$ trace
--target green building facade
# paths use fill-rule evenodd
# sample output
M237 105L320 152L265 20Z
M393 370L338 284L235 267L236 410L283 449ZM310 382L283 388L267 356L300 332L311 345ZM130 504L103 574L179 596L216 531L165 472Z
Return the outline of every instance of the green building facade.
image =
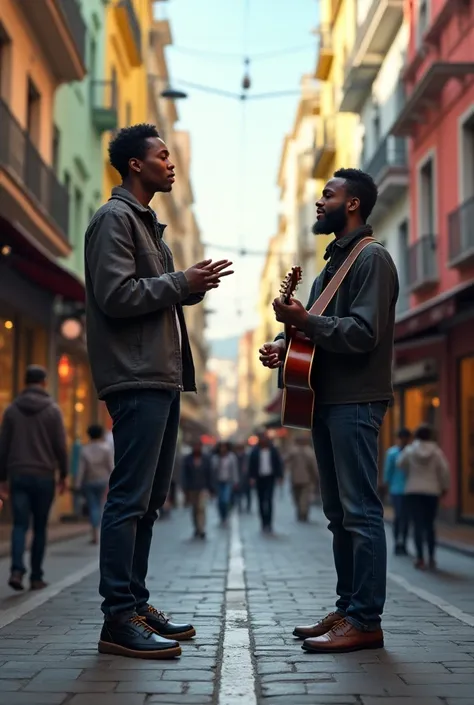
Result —
M115 92L111 83L104 80L105 59L104 55L107 0L77 0L86 28L86 59L87 75L83 81L63 85L56 92L54 115L55 130L54 147L54 158L56 173L69 192L69 218L68 237L73 248L72 253L64 262L67 267L82 278L84 273L83 254L83 243L85 230L92 214L101 205L103 172L102 151L102 139L104 131L116 128L116 109Z

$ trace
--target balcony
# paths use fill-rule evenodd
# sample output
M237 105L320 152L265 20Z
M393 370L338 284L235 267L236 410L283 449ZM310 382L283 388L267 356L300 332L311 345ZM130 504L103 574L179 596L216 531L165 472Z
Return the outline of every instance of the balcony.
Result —
M315 152L313 170L313 178L327 179L328 172L335 157L336 152L335 117L326 118L320 124L320 128L317 132L315 140Z
M92 118L94 126L99 133L116 130L118 124L117 93L117 86L115 82L111 80L93 80L91 83L91 100Z
M319 41L319 46L317 63L315 75L315 78L325 82L328 78L332 65L334 56L333 39L331 29L328 27L323 26L318 29Z
M52 168L44 162L27 134L20 126L4 102L0 100L0 172L3 172L2 185L3 189L2 198L11 197L8 203L4 202L3 206L8 212L9 219L22 221L27 211L33 210L32 220L39 225L38 229L47 237L52 226L54 230L53 235L59 235L64 242L67 238L69 209L69 198L67 190L58 180Z
M359 113L370 92L371 86L379 71L383 61L403 21L403 10L404 0L373 0L365 19L358 29L353 50L346 65L342 99L339 110L343 112L350 112Z
M17 0L52 71L59 83L75 81L80 81L85 77L86 71L85 59L87 27L82 17L77 0Z
M462 204L448 216L449 244L449 265L452 267L462 268L463 266L472 265L474 261L474 197L471 197Z
M342 0L330 0L330 17L331 25L333 25L336 21L342 4Z
M474 74L474 62L462 62L436 61L428 68L411 93L407 96L404 106L401 111L391 130L392 134L398 136L413 136L419 124L425 122L427 111L436 111L443 91L447 83L453 79L464 81Z
M417 241L410 245L408 255L409 259L408 276L408 287L411 292L419 291L433 286L439 283L439 278L437 256L436 235L422 235Z
M379 210L383 211L399 199L408 188L409 178L407 154L407 145L404 138L395 138L389 135L381 143L374 155L364 165L364 170L372 176L378 188L379 196L374 212Z
M114 7L116 14L117 23L121 31L124 38L125 47L131 66L136 67L141 65L143 60L142 53L142 41L140 24L136 13L134 7L132 0L119 0Z

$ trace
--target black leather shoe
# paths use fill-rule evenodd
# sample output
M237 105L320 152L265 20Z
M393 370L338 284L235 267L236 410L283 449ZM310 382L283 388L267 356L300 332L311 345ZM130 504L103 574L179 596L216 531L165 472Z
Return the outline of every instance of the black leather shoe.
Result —
M160 636L178 640L187 640L193 638L196 634L194 627L190 624L176 624L170 621L163 612L156 610L152 605L147 605L138 615L145 619L147 625L153 629Z
M163 638L147 625L143 618L133 614L129 619L123 621L117 620L105 621L102 630L98 647L99 652L103 654L111 654L143 659L168 659L177 657L181 655L181 648L177 641Z

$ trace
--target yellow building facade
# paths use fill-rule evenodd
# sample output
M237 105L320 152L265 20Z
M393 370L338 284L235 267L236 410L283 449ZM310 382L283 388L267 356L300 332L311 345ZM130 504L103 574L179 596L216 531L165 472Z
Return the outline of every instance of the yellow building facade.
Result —
M358 135L359 118L356 114L339 112L347 62L354 42L356 23L356 0L321 0L320 7L321 24L318 31L319 43L315 76L320 82L320 118L316 125L313 176L317 181L318 187L330 179L336 169L356 165L359 144ZM324 265L324 254L329 241L327 236L316 237L316 270L320 272ZM319 189L315 197L320 196Z
M110 100L117 108L118 128L147 121L148 92L147 67L147 54L149 50L149 38L153 23L153 0L112 0L106 8L105 73L107 90L111 93ZM103 147L104 153L104 167L103 194L104 200L108 200L112 188L120 182L119 174L109 165L107 150L111 132L105 134Z

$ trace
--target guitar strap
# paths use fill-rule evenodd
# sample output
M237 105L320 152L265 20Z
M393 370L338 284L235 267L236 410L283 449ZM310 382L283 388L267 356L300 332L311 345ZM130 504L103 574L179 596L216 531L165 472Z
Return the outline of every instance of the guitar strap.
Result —
M372 237L364 237L355 246L339 268L311 308L307 312L312 315L322 315L333 298L356 260L362 251L370 244L377 241Z

